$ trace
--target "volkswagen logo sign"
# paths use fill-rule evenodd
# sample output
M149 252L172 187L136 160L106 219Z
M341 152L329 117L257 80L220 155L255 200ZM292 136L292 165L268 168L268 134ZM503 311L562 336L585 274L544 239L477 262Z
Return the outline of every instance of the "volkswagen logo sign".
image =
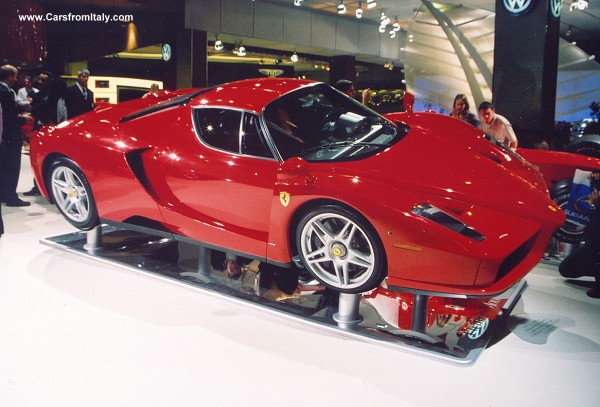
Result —
M162 48L162 60L168 62L171 58L172 54L172 50L170 45L167 43L165 43Z
M552 14L555 18L559 18L560 17L563 6L563 0L550 0L550 5Z
M503 0L504 7L509 13L515 15L519 15L523 14L529 10L533 4L534 0ZM560 0L555 0L558 1Z

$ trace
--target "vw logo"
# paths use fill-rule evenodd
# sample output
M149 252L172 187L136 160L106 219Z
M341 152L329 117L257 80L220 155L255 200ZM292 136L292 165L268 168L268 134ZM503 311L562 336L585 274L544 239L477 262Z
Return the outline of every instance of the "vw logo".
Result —
M526 12L530 9L532 5L534 0L503 0L504 8L510 13L514 15L518 15L522 14ZM562 1L560 0L551 0L554 1Z
M162 48L162 57L164 61L169 61L171 58L172 53L171 46L167 43L165 43Z
M470 339L474 340L479 338L484 334L487 329L489 325L489 319L485 318L479 318L474 321L469 330L467 335L469 339Z
M563 0L551 0L550 3L552 14L555 18L559 18L560 17L563 6Z

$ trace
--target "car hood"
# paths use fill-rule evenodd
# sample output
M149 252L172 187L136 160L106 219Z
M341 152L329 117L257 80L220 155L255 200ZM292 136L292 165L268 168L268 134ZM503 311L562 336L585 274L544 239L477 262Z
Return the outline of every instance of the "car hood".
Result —
M419 192L483 205L512 212L521 211L525 208L534 211L553 204L549 198L545 183L540 173L530 164L513 152L499 147L485 139L481 131L467 124L447 116L430 113L404 115L402 121L411 128L407 135L399 142L387 149L364 160L346 163L353 167L353 173L361 174L370 180L378 180L388 188Z

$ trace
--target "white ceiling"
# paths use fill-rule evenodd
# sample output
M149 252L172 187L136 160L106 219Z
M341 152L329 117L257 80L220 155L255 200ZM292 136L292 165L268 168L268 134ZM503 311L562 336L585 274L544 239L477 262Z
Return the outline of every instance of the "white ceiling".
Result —
M589 0L589 9L582 11L570 11L570 5L574 0L564 0L563 11L561 17L561 36L568 41L576 41L580 47L590 54L600 53L600 0ZM186 0L175 0L171 1L157 0L39 0L43 5L75 8L87 8L92 7L105 9L138 10L157 12L171 12L178 9L182 9ZM421 4L421 0L377 0L378 5L374 10L368 10L366 6L366 0L362 0L363 10L363 19L372 20L374 24L378 23L381 11L385 10L386 15L393 19L397 17L403 28L407 27L416 10ZM310 8L319 12L336 14L338 5L340 0L302 0L302 7ZM443 2L450 4L457 4L491 11L495 11L495 0L444 0ZM355 18L354 13L359 4L359 0L343 0L347 8L346 18L351 19ZM262 2L294 7L294 0L237 0L241 2L251 1ZM254 46L269 46L270 44L258 44ZM285 44L279 44L281 49L285 49ZM311 49L302 51L310 53ZM294 49L293 44L290 49Z
M600 0L589 0L589 8L584 11L570 11L570 6L573 0L564 0L563 11L561 17L561 36L570 41L600 43ZM378 22L381 10L385 10L385 14L393 19L397 16L402 26L407 27L409 21L413 16L415 11L421 4L421 0L377 0L377 8L368 11L366 7L366 0L362 0L364 18ZM302 7L307 7L329 13L336 13L339 0L324 1L320 0L303 0ZM456 4L493 11L495 10L495 0L444 0L443 3ZM346 14L349 17L353 16L359 2L358 0L343 0L348 10ZM293 6L294 0L262 0L262 1L276 4ZM566 34L570 27L570 35Z

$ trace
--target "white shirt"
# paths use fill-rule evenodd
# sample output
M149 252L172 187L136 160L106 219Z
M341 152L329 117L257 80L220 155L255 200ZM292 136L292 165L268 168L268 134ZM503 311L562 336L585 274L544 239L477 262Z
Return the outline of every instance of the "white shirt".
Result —
M28 91L27 87L23 87L18 90L17 95L17 104L20 106L26 106L30 105L30 103L28 99ZM35 88L31 88L31 90L34 94L38 92L39 92L39 90Z
M518 141L511 124L506 118L496 113L492 122L488 124L483 119L481 122L481 129L487 134L493 137L505 146L509 146L514 143L516 144Z

